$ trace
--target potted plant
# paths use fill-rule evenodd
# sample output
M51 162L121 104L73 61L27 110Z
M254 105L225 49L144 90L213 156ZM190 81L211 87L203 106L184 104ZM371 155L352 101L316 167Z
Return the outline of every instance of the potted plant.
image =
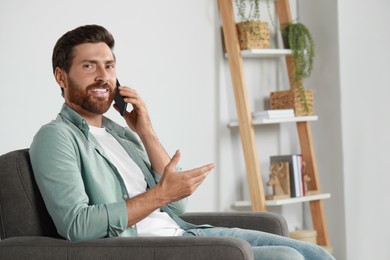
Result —
M290 23L282 30L282 34L285 45L287 48L291 49L292 53L291 60L292 58L292 77L293 81L292 83L296 88L302 101L303 101L305 110L309 113L312 108L312 104L310 104L307 95L311 94L310 91L305 91L303 84L303 80L311 75L313 68L313 61L315 53L315 47L313 38L309 30L304 24L300 23Z
M260 22L260 0L235 0L237 15L240 21L237 25L237 29L240 47L241 50L248 49L265 48L269 48L270 44L270 35L268 26L268 22Z
M312 90L308 89L305 90L303 86L303 80L310 76L313 68L314 50L314 41L310 32L306 26L301 23L291 23L282 29L282 36L286 48L290 48L292 52L291 58L292 62L292 69L291 73L292 83L291 81L292 87L290 91L284 91L272 92L270 100L271 109L282 109L293 108L296 116L311 115L313 114L313 95Z

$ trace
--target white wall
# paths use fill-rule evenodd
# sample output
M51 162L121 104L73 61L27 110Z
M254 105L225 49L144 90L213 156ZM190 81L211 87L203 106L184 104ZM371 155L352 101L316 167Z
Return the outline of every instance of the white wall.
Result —
M390 36L390 31L388 27L390 20L388 13L390 9L390 2L386 0L377 0L369 2L348 0L338 2L339 13L341 96L342 137L345 181L344 186L346 212L347 250L348 259L390 259L390 227L388 223L390 216L390 207L389 203L390 193L389 185L390 177L388 170L390 139L390 123L387 114L390 109L390 103L388 99L390 95L390 63L390 50L389 46Z

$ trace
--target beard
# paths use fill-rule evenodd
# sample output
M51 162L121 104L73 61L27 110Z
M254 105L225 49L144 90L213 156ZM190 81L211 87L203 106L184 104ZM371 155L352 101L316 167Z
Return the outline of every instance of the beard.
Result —
M78 85L75 81L68 77L69 93L68 98L70 102L79 106L85 110L91 113L98 114L103 114L108 111L113 101L115 93L109 84L105 83L106 84L99 84L97 83L89 85L84 89ZM97 89L95 88L107 89L109 93L109 97L96 97L91 95L90 92L91 89Z

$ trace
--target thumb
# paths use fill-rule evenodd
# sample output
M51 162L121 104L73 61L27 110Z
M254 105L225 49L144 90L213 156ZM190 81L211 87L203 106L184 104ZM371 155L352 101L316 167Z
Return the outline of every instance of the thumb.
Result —
M167 168L169 168L173 170L173 168L174 170L179 161L181 156L181 154L179 150L177 150L173 156L170 162L168 163Z

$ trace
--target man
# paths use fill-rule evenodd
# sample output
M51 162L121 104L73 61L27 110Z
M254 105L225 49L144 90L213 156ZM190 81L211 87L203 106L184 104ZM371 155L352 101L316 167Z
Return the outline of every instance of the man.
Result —
M113 52L114 40L112 36L105 28L95 25L86 25L68 32L59 39L54 47L52 60L54 76L61 89L65 102L57 118L41 128L34 138L29 152L35 177L48 210L60 235L69 240L81 240L120 236L229 236L245 239L252 245L256 258L289 259L333 259L325 251L319 247L282 237L255 231L212 227L208 225L198 226L185 222L179 217L184 211L187 197L193 193L213 168L214 164L209 164L187 171L180 171L176 166L180 158L179 150L171 159L160 143L152 127L146 107L139 95L134 89L127 87L119 87L119 92L126 103L133 105L133 111L125 113L124 118L129 128L122 127L103 116L112 103L115 92L116 72L116 64Z

